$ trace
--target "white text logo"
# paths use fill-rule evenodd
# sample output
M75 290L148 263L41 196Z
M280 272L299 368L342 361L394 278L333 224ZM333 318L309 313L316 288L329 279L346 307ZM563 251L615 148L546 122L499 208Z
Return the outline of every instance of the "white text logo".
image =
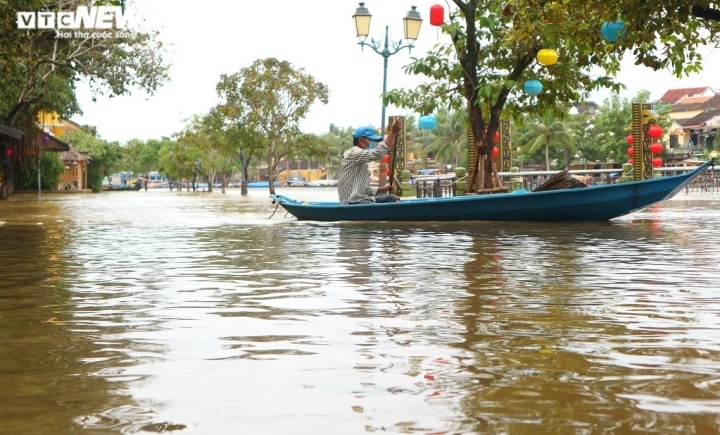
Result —
M127 23L127 19L122 12L122 8L118 6L79 6L75 12L66 11L60 12L17 12L17 29L53 29L57 30L68 29L120 29L125 27Z

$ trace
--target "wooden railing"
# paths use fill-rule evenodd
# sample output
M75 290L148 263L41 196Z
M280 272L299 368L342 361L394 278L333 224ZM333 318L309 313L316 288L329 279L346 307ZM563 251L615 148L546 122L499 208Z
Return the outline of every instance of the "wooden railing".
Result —
M425 176L414 176L411 181L415 185L417 198L453 196L457 194L456 185L457 177L453 174L440 174ZM504 185L511 191L522 189L532 191L560 171L524 171L522 172L499 172ZM616 180L622 176L622 169L587 169L585 170L572 170L568 172L576 176L587 185L613 184ZM716 169L711 168L697 178L685 188L686 193L693 192L720 192L720 166ZM664 167L654 169L657 175L664 176L693 171L695 167Z

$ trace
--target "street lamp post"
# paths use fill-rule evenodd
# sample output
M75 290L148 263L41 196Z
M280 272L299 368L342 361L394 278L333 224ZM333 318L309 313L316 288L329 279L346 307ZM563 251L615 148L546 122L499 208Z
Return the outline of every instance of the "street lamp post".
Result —
M403 20L404 30L404 39L409 40L405 45L402 41L389 43L389 26L385 26L385 34L384 43L372 39L369 43L365 41L369 33L371 15L363 2L360 2L353 17L355 23L357 35L360 41L358 43L361 47L368 46L384 58L383 67L383 96L386 92L387 82L387 76L388 58L397 53L404 48L412 49L419 35L422 19L415 6L411 6L411 10L407 12L406 16ZM382 106L381 131L381 135L385 135L385 113L386 107L384 97L383 97Z

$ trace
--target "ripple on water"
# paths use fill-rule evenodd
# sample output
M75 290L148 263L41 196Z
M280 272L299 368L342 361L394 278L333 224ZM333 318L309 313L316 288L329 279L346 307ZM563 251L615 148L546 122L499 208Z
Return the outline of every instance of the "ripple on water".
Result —
M604 432L713 433L720 425L720 305L717 301L720 255L713 240L720 223L719 202L675 200L608 223L572 224L504 223L299 223L274 208L264 193L227 193L128 192L9 204L0 209L0 233L7 249L0 256L3 279L14 290L0 294L2 321L4 374L0 374L0 389L12 392L0 412L0 420L41 434L62 420L93 433L183 432L230 433L240 426L249 433L364 432L371 431L473 433L595 433ZM24 418L28 401L38 404L32 414L46 416L38 424Z

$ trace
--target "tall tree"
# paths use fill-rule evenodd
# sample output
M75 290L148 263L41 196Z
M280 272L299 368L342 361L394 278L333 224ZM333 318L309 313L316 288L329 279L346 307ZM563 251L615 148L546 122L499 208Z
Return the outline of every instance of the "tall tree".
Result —
M72 131L65 134L62 139L72 144L77 151L87 151L91 159L88 166L88 183L92 191L96 193L102 191L102 183L103 179L119 171L123 166L123 148L116 142L109 142L91 134L81 131Z
M303 68L296 68L289 62L271 58L256 60L251 66L229 75L223 74L216 87L219 97L229 106L235 108L234 123L241 122L246 130L251 130L246 136L263 136L268 168L268 178L271 193L274 193L274 181L277 165L283 158L292 156L298 152L298 143L293 140L300 133L299 124L315 102L328 103L328 87L305 72Z
M163 58L165 52L161 42L157 41L158 31L151 31L146 33L113 27L114 37L102 38L93 37L93 31L72 33L72 37L61 37L55 28L16 29L18 11L76 12L79 7L86 7L89 2L81 0L59 0L50 3L33 0L0 0L0 86L4 97L0 102L0 115L6 125L14 125L32 103L43 109L55 111L65 118L79 110L74 95L75 84L80 80L86 80L96 95L103 94L111 96L129 94L131 90L138 88L151 94L168 80L167 66ZM92 1L93 6L112 5L117 2L110 0Z
M439 165L451 161L454 167L458 166L467 143L467 113L459 110L449 110L444 108L437 111L437 127L432 132L433 140L429 149L434 152Z
M678 75L697 71L700 67L698 50L701 45L719 41L718 23L698 16L714 12L715 3L704 0L690 2L675 0L650 4L628 0L608 4L605 0L512 0L505 2L494 0L453 0L455 7L450 13L450 20L442 26L442 31L450 37L450 44L439 44L423 58L415 59L406 69L407 73L427 76L431 81L411 90L393 90L385 96L389 102L428 113L435 107L447 105L468 110L470 125L477 148L475 168L480 170L471 174L469 190L495 187L491 154L493 137L503 116L561 110L562 104L584 101L591 91L604 87L618 92L623 86L616 79L620 61L626 49L630 49L637 62L655 69L668 67ZM628 25L619 43L611 44L602 39L600 28L603 22L622 18ZM535 62L536 54L543 48L555 49L559 53L561 61L546 67ZM523 93L523 83L530 79L541 79L544 90L536 96ZM604 70L606 74L597 74L593 67Z

